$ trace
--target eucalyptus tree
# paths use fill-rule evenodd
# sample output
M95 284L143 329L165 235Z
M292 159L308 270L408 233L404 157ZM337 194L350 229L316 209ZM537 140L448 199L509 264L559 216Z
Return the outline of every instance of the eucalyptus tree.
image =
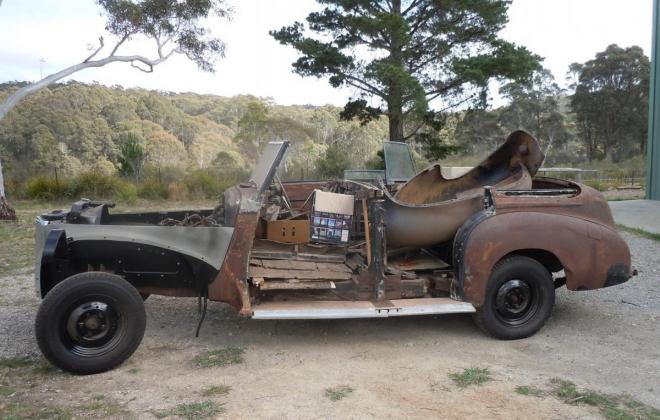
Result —
M137 70L148 73L153 72L154 67L166 61L175 54L180 54L197 64L200 70L213 72L216 59L223 56L225 47L223 42L212 35L206 19L212 17L228 18L231 11L222 0L96 0L106 18L105 30L114 38L112 44L106 46L106 42L103 36L98 38L98 44L82 61L15 90L0 103L0 120L25 97L84 69L105 66L112 63L128 63ZM145 37L153 42L153 51L149 54L123 54L122 50L133 40L140 37ZM2 167L0 162L0 219L13 217L13 213L6 202L2 172Z

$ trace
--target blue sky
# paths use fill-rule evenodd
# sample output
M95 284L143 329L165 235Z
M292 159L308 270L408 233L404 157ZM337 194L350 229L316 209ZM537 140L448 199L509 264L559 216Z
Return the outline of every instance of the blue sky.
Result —
M216 74L205 74L181 57L175 57L156 68L153 74L144 74L125 64L115 64L99 69L89 69L75 75L74 79L88 82L95 81L108 85L119 84L129 87L218 94L227 96L245 94L274 98L280 104L343 104L354 92L349 89L332 89L326 81L299 77L291 72L290 63L297 57L294 51L275 42L266 32L302 19L311 11L320 7L312 0L228 0L236 12L233 20L212 22L215 33L228 43L227 57L218 62ZM569 63L587 61L612 42L623 46L638 45L650 54L652 0L514 0L509 12L510 23L501 35L508 40L524 45L546 59L544 63L562 84ZM93 0L3 0L0 9L0 81L38 79L41 73L48 74L81 61L103 33L104 20L99 14L99 9ZM125 52L148 53L153 51L152 45L138 39Z

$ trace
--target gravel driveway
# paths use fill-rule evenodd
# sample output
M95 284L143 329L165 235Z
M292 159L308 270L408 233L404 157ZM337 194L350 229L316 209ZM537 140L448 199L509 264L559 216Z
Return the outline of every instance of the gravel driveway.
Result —
M232 389L224 395L215 397L227 418L366 418L434 417L443 418L489 417L494 418L600 418L600 411L586 404L570 404L548 395L533 397L516 394L516 385L546 387L550 378L557 377L575 382L579 387L614 394L628 394L649 405L660 407L660 243L623 233L630 246L639 275L626 284L589 293L558 290L557 305L549 322L534 338L507 342L487 338L475 327L469 315L362 320L312 321L262 321L239 319L223 304L211 304L200 338L195 338L197 300L154 297L147 299L148 327L142 346L127 363L114 371L90 377L76 377L61 373L38 377L29 393L18 390L11 396L0 396L0 409L14 398L22 398L22 403L45 404L79 407L80 402L98 394L121 407L120 411L90 414L99 417L146 417L174 415L166 410L177 405L209 399L200 393L210 385L228 385ZM38 305L30 273L0 278L0 357L40 357L33 336L33 320ZM244 348L243 363L204 369L193 364L196 355L226 346ZM457 388L448 375L470 367L488 367L494 380L478 387ZM346 385L353 391L338 402L326 397L326 388Z

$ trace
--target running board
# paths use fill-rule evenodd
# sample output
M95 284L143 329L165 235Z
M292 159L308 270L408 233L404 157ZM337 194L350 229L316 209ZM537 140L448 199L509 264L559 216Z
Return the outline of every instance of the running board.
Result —
M472 313L476 311L472 304L447 298L414 298L393 300L381 302L359 301L298 301L276 302L265 302L254 306L252 318L257 319L336 319L359 318L381 318L401 316L464 313Z

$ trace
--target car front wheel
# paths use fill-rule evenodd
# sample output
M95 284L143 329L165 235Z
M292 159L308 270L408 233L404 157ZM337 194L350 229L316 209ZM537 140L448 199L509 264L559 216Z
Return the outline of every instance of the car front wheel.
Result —
M87 272L71 276L55 286L45 297L37 313L35 328L38 345L47 360L63 370L78 374L91 374L107 371L119 365L129 358L138 347L143 337L146 325L146 315L142 297L132 285L122 278L112 274L100 272Z
M551 274L544 266L534 259L524 256L513 256L503 260L496 265L490 276L483 305L475 313L475 321L480 328L494 337L501 339L519 339L528 337L540 330L550 316L555 300L555 290Z

